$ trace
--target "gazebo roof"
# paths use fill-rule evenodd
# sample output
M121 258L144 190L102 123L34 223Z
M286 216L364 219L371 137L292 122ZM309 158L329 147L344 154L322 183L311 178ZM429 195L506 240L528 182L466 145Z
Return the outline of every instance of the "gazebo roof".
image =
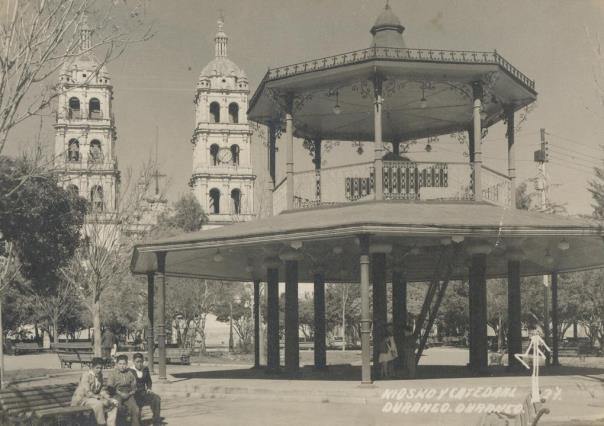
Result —
M373 141L374 79L383 80L383 141L401 141L444 134L468 129L472 122L473 84L480 83L483 89L483 110L486 115L484 121L489 126L501 120L505 108L520 109L534 102L537 95L534 82L513 66L496 52L456 51L406 48L402 35L404 28L388 5L371 29L373 40L369 48L269 69L251 100L248 115L249 119L266 124L277 122L285 110L286 98L293 97L295 135L299 137L319 138L335 140Z
M135 246L132 261L132 272L145 273L156 269L155 252L167 251L166 271L168 275L242 281L263 277L264 258L277 256L294 243L303 255L298 268L301 282L311 282L313 273L319 268L324 269L327 281L358 282L359 247L356 243L358 234L369 234L373 242L392 244L395 248L390 258L393 263L404 262L409 280L427 280L432 276L438 252L443 245L459 247L454 276L465 277L466 248L479 241L487 244L494 250L488 257L487 275L491 277L505 276L507 272L507 260L504 254L506 247L521 247L525 255L521 268L523 275L536 275L555 270L560 272L585 269L604 266L604 247L602 226L592 221L499 207L484 203L396 202L383 201L350 203L329 207L290 211L274 217L192 233ZM571 248L563 252L557 247L563 238L569 243ZM453 236L462 242L456 243L449 241Z

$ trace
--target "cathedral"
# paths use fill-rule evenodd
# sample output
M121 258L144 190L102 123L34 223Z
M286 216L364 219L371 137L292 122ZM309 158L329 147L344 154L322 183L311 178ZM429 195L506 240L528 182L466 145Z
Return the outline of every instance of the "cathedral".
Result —
M197 85L195 96L195 127L192 138L193 150L192 176L190 182L193 192L209 219L207 227L209 228L252 219L254 214L254 183L255 177L252 167L252 131L247 119L249 84L246 73L227 57L228 38L223 29L224 22L220 18L215 39L215 57L202 69Z

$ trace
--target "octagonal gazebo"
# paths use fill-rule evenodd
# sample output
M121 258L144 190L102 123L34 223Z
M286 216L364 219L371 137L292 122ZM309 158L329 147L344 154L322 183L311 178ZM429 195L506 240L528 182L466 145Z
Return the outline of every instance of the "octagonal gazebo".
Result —
M520 275L552 274L552 298L556 304L557 273L604 266L602 228L596 223L515 209L514 113L536 100L535 84L495 52L425 50L405 48L400 21L387 6L371 30L373 41L367 49L269 70L250 102L249 119L268 125L271 187L265 188L274 204L268 209L279 215L136 246L132 261L132 272L149 275L151 298L154 276L159 273L159 310L157 330L160 356L160 377L165 377L164 322L165 276L174 276L255 282L256 346L258 350L258 288L263 280L267 285L267 368L280 369L279 349L278 284L285 276L285 369L295 373L299 367L298 326L298 282L313 282L315 307L315 366L325 367L325 282L360 282L362 303L362 383L369 383L380 375L378 369L370 370L370 333L375 343L382 340L386 318L386 283L391 282L395 338L399 344L406 319L406 282L429 281L429 289L413 335L420 340L419 356L450 280L470 278L470 368L481 374L487 369L486 278L507 276L509 284L509 364L516 362L512 354L521 352ZM419 163L400 156L399 144L414 138L429 137L454 132L469 133L469 163ZM374 162L336 170L320 170L321 140L373 141L375 154ZM483 131L503 119L507 122L508 172L502 173L483 167L481 152ZM313 174L294 174L294 136L313 141L316 169ZM287 153L285 182L275 185L274 152L282 125ZM383 142L393 143L392 153L385 156ZM378 345L373 345L373 365L378 366ZM368 301L372 283L373 313Z

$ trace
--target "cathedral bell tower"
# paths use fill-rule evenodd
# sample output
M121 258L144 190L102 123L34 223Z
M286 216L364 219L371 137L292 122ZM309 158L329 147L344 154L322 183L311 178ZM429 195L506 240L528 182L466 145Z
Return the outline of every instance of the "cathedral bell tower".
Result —
M227 57L228 38L223 29L223 20L219 19L217 32L215 38L215 57L201 72L197 86L194 102L196 107L195 116L195 127L191 141L193 145L193 168L190 183L194 194L209 217L209 228L252 219L254 210L253 199L254 176L251 161L251 130L247 120L249 85L246 73Z
M64 63L60 71L58 87L59 92L55 128L54 166L60 177L60 182L63 187L89 200L87 222L112 222L116 216L119 175L115 153L116 132L111 107L113 96L113 89L110 77L105 66L101 64L91 50L92 31L85 20L80 29L80 53Z

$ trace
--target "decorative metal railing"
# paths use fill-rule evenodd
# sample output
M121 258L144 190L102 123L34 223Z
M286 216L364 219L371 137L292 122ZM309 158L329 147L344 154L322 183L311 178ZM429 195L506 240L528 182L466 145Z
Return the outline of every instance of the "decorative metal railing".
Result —
M383 161L383 194L385 200L474 200L474 167L473 163L451 162ZM343 203L374 199L374 174L373 162L363 163L294 173L294 208L308 208L322 205ZM482 194L485 201L504 206L511 206L511 180L503 174L483 166L482 171ZM273 195L273 213L277 214L287 208L286 178L275 189Z
M426 62L472 64L496 64L501 66L505 71L531 89L535 89L535 83L495 51L491 52L460 51L404 48L372 47L365 49L359 50L294 64L271 69L266 74L265 81L275 80L305 73L333 68L377 59L382 60L394 60L408 62Z
M508 176L484 166L482 168L482 191L483 199L502 206L512 206L512 202L516 200L512 195L511 184L511 180Z

